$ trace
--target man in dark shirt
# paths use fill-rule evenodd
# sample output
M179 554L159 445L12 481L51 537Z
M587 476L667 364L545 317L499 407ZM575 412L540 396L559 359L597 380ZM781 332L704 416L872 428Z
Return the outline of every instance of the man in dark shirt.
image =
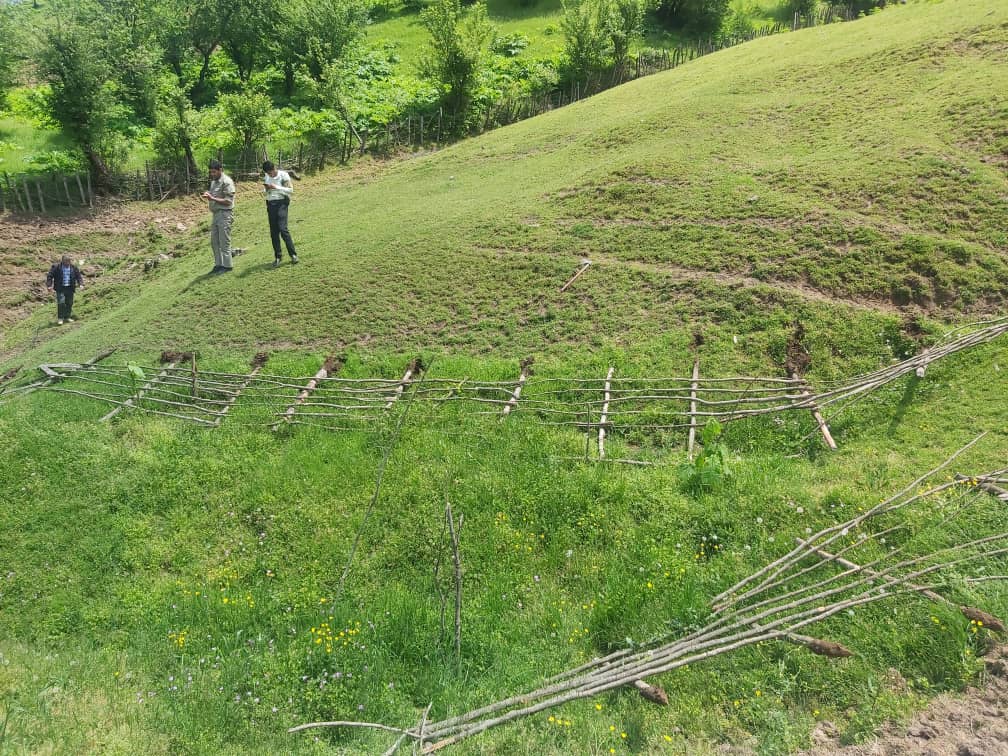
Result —
M57 306L57 324L61 325L65 322L74 322L72 315L72 310L75 291L77 287L84 288L84 282L81 272L77 266L73 265L69 256L64 255L59 262L53 265L48 272L46 280L47 291L55 291Z

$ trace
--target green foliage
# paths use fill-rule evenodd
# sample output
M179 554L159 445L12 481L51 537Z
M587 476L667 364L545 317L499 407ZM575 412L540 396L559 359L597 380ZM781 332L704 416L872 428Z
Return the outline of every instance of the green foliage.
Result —
M517 33L512 34L496 35L493 39L490 45L490 50L495 53L507 57L514 57L528 47L529 39L526 34Z
M575 79L587 79L599 74L606 66L609 40L605 12L607 5L605 0L573 0L569 4L565 2L561 26L565 38L564 51L566 67L569 77Z
M238 147L247 155L251 155L253 147L267 138L273 131L271 102L268 96L256 90L247 90L240 93L223 95L220 99L220 114L225 120L227 130L232 134L233 140L229 145Z
M677 471L679 476L680 484L684 490L694 494L709 493L720 489L732 477L729 452L720 440L723 430L721 424L716 420L711 420L703 428L699 436L700 451L693 460L680 465Z
M25 163L28 167L30 172L41 173L54 173L66 175L78 173L84 167L80 154L69 150L48 150L41 152L33 153L25 157Z
M619 65L625 62L631 46L636 41L642 38L645 14L654 7L653 0L607 0L605 11L605 26L610 42L613 63Z
M282 11L284 15L282 27L286 32L286 43L289 49L297 51L297 60L305 66L313 79L320 80L327 65L344 57L350 46L362 36L368 13L368 5L360 0L298 0L284 5Z
M727 13L729 0L660 0L657 10L659 16L667 23L676 28L684 29L694 33L711 33L719 30Z
M760 15L761 10L756 0L730 0L727 12L724 18L722 32L727 37L742 37L752 32L755 28L754 19Z
M92 171L99 179L99 186L108 181L109 165L119 156L121 144L114 126L122 120L122 108L113 78L114 68L107 54L108 50L101 32L77 18L69 18L46 29L37 60L38 67L51 86L48 103L51 116L78 144L87 158Z
M48 84L43 83L33 87L19 87L8 92L6 100L6 112L29 123L38 129L51 129L58 125L52 116L50 105L52 94L52 87Z
M431 37L422 67L425 74L441 84L444 90L443 102L447 112L464 118L469 112L478 80L487 65L486 57L487 47L493 35L493 27L488 19L486 5L481 1L464 10L458 0L438 0L421 13L421 22Z

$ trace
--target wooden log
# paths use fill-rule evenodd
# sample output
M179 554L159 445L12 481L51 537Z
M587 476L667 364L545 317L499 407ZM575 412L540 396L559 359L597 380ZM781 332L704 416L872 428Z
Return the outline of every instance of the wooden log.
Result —
M830 430L818 407L812 402L810 409L826 444L832 450L837 450L837 445L831 434ZM791 377L795 380L802 380L804 384L800 391L803 397L810 397L813 395L811 389L797 373L792 372Z
M88 204L82 182L81 183L80 173L74 175L79 192L81 201L82 208Z
M1008 502L1008 490L1000 487L990 482L980 480L977 484L978 487L1002 501ZM969 476L958 474L954 478L959 481L970 481L974 479Z
M697 356L694 362L690 394L690 411L687 452L688 458L692 461L696 436L697 420L696 414L697 410L697 395L699 376L699 356Z
M405 389L412 381L414 374L418 373L423 369L419 359L411 361L403 377L397 385L395 389L392 398L385 404L385 410L389 410L400 397Z
M299 393L293 403L287 407L285 412L282 418L272 425L272 430L277 431L283 422L290 422L296 413L298 407L303 403L322 380L338 371L341 366L340 361L334 356L330 356L315 375L304 387Z
M615 369L612 365L608 371L604 386L604 394L603 403L599 425L598 438L598 445L599 459L605 458L604 443L606 433L605 429L606 425L611 395L611 382Z
M248 387L265 364L268 358L267 353L258 353L253 360L251 371L235 392L221 409L219 416L214 420L214 426L218 428L231 408L236 402L243 391Z
M559 290L560 293L564 292L567 288L583 274L591 265L591 261L587 259L582 259L579 269L575 273Z
M178 363L173 361L153 379L147 382L137 393L135 397L131 397L102 417L99 422L105 422L111 419L125 408L135 406L135 402L142 398L146 392L150 391L160 380L167 376L169 371L175 367Z
M507 417L516 406L521 394L523 388L531 372L531 366L534 358L529 357L522 361L519 379L510 399L502 411L503 417Z

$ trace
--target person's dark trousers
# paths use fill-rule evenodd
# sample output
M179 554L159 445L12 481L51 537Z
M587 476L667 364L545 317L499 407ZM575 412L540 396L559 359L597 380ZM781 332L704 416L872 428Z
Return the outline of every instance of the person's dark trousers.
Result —
M56 290L57 308L57 316L59 320L64 320L69 319L72 315L72 309L75 290L73 289Z
M280 241L282 237L288 253L292 258L296 256L296 250L291 236L288 229L288 214L289 200L268 200L267 207L271 239L276 260L282 259Z

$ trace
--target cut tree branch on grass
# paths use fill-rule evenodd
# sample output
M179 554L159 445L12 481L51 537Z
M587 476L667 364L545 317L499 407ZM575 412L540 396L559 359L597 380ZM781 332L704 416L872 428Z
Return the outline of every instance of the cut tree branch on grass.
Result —
M523 388L531 372L531 366L534 358L528 357L522 361L520 367L521 369L518 381L510 398L502 411L502 416L507 417L517 405Z
M295 400L286 410L283 416L272 426L274 431L278 430L281 424L285 422L289 422L297 412L297 407L304 402L320 382L331 374L339 370L342 364L340 360L334 356L330 356L325 361L323 365L317 372L313 378L307 383L299 393Z

